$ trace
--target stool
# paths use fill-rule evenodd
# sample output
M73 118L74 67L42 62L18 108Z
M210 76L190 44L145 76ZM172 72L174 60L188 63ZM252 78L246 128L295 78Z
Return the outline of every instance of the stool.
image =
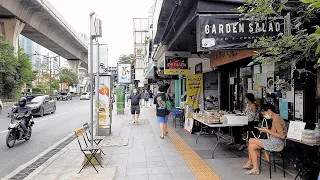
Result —
M261 165L262 157L261 159L262 151L262 150L266 151L269 155L269 167L270 179L272 178L271 175L271 156L270 156L272 153L273 157L273 162L274 168L274 172L276 172L276 166L275 153L280 153L281 157L282 157L282 161L283 175L285 178L285 160L283 151L268 151L264 149L261 149L260 152L260 163L259 170L261 173Z

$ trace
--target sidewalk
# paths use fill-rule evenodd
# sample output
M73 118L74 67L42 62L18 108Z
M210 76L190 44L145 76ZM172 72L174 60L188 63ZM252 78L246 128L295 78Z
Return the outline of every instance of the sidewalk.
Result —
M258 179L260 180L269 179L268 165L263 162L261 175L257 176L245 176L244 172L241 168L246 158L234 158L234 156L219 159L218 154L216 159L204 158L200 151L204 149L210 151L213 145L214 138L209 139L200 137L198 146L194 141L195 136L188 134L181 129L176 131L171 126L169 129L169 136L164 139L159 139L159 126L155 118L153 107L141 108L141 114L140 123L133 124L127 108L125 115L113 115L112 135L107 138L102 149L106 154L102 159L103 169L97 166L100 173L98 175L91 166L86 167L80 174L76 174L80 170L83 159L83 155L80 151L77 141L75 140L63 149L55 158L50 160L30 174L26 179L45 180L97 179L138 180L187 180L204 179L217 180L221 179L225 180ZM276 173L272 171L273 179L283 179L282 174L279 170ZM169 121L169 125L173 124Z

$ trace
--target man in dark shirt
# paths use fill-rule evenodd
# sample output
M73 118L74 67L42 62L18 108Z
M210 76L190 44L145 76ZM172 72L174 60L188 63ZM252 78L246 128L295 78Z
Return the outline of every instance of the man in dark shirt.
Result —
M136 89L134 89L132 94L131 94L129 98L131 102L130 101L131 107L131 113L133 117L134 123L136 123L138 121L140 114L141 99L141 95L139 94L138 93Z

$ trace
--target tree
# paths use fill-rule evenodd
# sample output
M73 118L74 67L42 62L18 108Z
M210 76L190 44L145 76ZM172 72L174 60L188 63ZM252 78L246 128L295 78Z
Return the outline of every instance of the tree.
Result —
M19 74L20 74L20 80L19 84L27 84L27 86L32 86L32 81L34 81L36 77L32 69L32 64L30 60L30 56L27 54L23 52L22 48L19 48L18 53L18 62L19 64L17 69Z
M285 12L291 12L293 18L291 24L292 34L280 34L275 38L261 38L255 41L249 45L250 48L261 49L264 51L257 51L256 55L253 56L255 62L267 63L270 62L282 62L282 65L286 64L294 59L296 60L315 61L318 59L317 56L315 44L309 43L312 42L312 37L308 33L312 28L310 24L311 20L315 15L310 11L306 5L302 4L295 5L289 4L288 0L271 0L267 1L263 0L246 0L245 4L236 10L241 13L242 16L252 18L252 21L257 21L255 17L276 17L283 16ZM313 1L311 0L305 0L308 1Z
M77 85L79 81L78 77L77 77L76 73L75 73L68 69L64 68L60 70L59 79L60 79L60 83L66 83L70 86L74 86L73 87Z
M32 70L32 67L29 56L27 54L23 53L21 48L19 48L17 58L14 54L14 49L10 42L6 40L4 36L0 34L0 92L0 96L4 96L7 98L16 98L21 95L21 85L25 83L29 86L31 86L34 79L35 78L34 73Z
M119 58L119 62L122 63L133 63L135 60L135 55L133 54L129 54L131 55L121 55Z

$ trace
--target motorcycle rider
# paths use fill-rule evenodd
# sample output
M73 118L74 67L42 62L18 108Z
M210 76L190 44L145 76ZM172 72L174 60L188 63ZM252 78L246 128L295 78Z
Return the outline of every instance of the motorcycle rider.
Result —
M29 121L31 117L31 111L30 107L26 106L27 100L25 97L22 97L18 102L18 107L17 107L11 112L13 113L24 114L24 117L22 119L21 124L20 122L21 128L22 128L24 132L24 136L28 138L29 135L28 134L27 124Z

